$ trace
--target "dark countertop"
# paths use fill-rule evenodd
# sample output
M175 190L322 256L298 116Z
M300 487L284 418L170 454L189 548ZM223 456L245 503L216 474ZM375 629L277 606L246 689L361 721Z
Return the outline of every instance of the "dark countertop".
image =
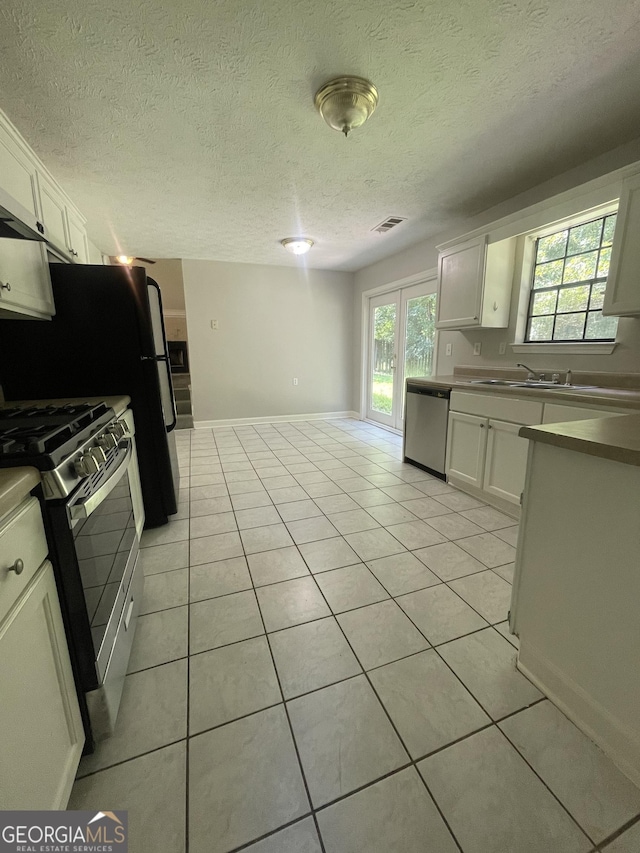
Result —
M559 401L581 405L607 406L640 411L640 384L636 387L615 387L603 386L581 389L565 389L561 387L551 389L469 384L480 378L505 378L519 381L527 377L520 371L469 368L469 373L457 372L452 375L440 375L412 378L406 381L416 384L443 389L495 395L538 399L547 402ZM598 379L615 382L615 374L602 374ZM581 379L579 374L574 374L574 381L579 384L598 384ZM462 367L454 369L458 371L466 370ZM594 374L585 374L589 377Z
M586 454L632 465L640 466L640 414L635 415L617 416L537 426L525 426L520 429L519 435L530 440L560 447Z

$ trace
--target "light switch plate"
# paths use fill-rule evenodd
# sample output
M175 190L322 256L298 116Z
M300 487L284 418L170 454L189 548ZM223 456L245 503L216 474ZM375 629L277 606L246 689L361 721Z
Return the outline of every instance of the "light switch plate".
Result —
M446 356L451 356L453 347L452 348L452 343L447 343L446 346L445 353L446 351Z
M503 356L506 352L506 342L500 342L499 347L499 354Z
M481 342L475 342L473 346L473 355L478 357L481 353Z
M218 330L219 326L218 321L217 319L212 319L211 322L211 329L214 330Z

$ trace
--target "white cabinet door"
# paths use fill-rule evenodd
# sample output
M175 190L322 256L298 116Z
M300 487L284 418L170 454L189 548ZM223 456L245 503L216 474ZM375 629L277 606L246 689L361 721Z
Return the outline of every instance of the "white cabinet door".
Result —
M620 199L611 256L611 260L602 314L615 316L640 315L640 242L637 237L640 232L640 174L624 181Z
M3 239L0 243L0 318L10 318L22 314L29 316L42 318L51 317L55 312L49 269L44 244L31 241Z
M483 485L484 490L516 505L520 504L520 496L524 487L529 441L518 435L521 425L489 419L487 430L487 445Z
M69 249L75 260L79 263L85 264L89 263L89 251L86 230L83 222L71 209L67 208L67 217L69 240Z
M37 194L36 189L36 169L34 164L23 151L7 128L0 122L0 187L37 219L39 214L36 203Z
M69 255L69 239L67 231L67 220L66 205L56 186L49 181L40 171L38 177L39 192L43 223L47 230L48 239L58 249Z
M450 412L447 437L446 466L446 474L468 484L482 489L483 475L486 449L487 419L456 412Z
M52 567L48 561L41 566L30 585L0 625L0 719L2 723L2 736L0 744L0 809L62 809L66 806L84 743L84 733L77 700Z
M479 325L480 320L487 237L483 236L465 242L439 253L438 268L437 329L454 329Z

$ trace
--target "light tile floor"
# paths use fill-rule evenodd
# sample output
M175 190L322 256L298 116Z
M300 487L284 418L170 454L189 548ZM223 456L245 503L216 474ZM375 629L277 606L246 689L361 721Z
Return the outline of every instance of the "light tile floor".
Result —
M146 575L145 594L115 735L82 761L69 808L128 808L132 853L389 853L619 853L640 851L640 791L515 669L516 643L507 626L517 527L512 518L401 462L401 440L385 430L353 420L280 423L177 433L182 478L179 513L167 526L144 533L140 558Z

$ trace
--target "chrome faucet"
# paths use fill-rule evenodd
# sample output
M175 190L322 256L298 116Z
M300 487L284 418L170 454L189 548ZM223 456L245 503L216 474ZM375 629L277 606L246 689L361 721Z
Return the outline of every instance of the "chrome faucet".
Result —
M530 380L536 380L536 376L535 372L531 368L526 365L522 363L517 363L516 367L521 367L527 370L528 372L527 379Z
M570 385L572 384L572 371L573 370L569 369L566 372L565 385L569 386Z

